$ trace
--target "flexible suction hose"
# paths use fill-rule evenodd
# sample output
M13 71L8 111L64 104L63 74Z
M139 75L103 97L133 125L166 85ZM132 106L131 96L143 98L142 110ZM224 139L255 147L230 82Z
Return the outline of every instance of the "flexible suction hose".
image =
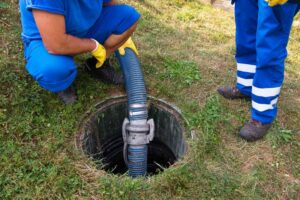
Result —
M125 55L121 55L117 50L116 55L119 61L124 76L128 101L129 120L126 118L124 121L123 126L124 154L124 160L128 167L129 175L132 177L145 176L147 172L147 144L153 139L154 129L154 124L153 120L148 120L147 97L143 74L136 54L129 48L125 48Z

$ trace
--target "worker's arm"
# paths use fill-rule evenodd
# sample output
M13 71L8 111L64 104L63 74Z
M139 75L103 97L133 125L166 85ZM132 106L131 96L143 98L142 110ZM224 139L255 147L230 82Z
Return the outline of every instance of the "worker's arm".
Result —
M106 49L94 39L84 39L73 36L66 33L65 20L64 15L54 14L48 12L37 10L33 10L33 15L39 31L41 35L44 45L48 52L52 54L65 55L74 55L82 53L91 52L92 55L98 60L97 67L101 67L105 60L107 55L106 53Z
M66 33L65 20L64 15L54 14L48 12L37 10L33 10L33 15L44 44L49 53L55 54L70 55L74 55L87 52L90 52L95 49L97 45L96 42L90 39L83 39L75 37Z

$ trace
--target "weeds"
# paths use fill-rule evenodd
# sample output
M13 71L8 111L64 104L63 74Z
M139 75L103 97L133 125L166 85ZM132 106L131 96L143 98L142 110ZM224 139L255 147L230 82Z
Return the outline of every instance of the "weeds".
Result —
M198 109L197 108L198 112L191 114L188 118L190 122L191 126L199 130L200 129L201 130L197 137L200 147L197 148L202 149L205 151L200 151L202 156L211 154L215 154L218 149L218 147L220 143L220 136L218 128L218 123L221 122L222 118L222 113L218 96L215 96L215 95L208 98L206 103L204 107L202 109Z
M177 61L169 59L165 59L163 63L164 67L163 73L160 75L160 79L163 80L168 79L166 80L172 81L173 84L177 84L177 88L181 88L184 87L189 86L193 83L198 80L200 80L200 72L198 67L197 64L189 61Z

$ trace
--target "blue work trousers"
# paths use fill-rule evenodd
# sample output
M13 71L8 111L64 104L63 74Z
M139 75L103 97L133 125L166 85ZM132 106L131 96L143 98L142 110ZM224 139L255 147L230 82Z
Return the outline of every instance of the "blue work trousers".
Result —
M270 123L275 119L277 112L277 104L284 77L284 62L287 55L287 46L293 19L299 9L299 4L292 3L271 7L263 0L235 0L236 43L237 80L237 88L244 94L252 97L252 118L265 124Z

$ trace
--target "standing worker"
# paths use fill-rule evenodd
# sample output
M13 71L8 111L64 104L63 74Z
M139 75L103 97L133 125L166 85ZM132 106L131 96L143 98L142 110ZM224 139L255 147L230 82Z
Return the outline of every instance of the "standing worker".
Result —
M91 52L93 59L88 59L85 66L87 70L90 74L107 82L118 84L122 83L123 79L122 75L116 73L107 60L111 54L123 45L134 46L130 38L136 27L140 14L133 8L129 6L116 4L115 0L95 0L91 1L87 0L19 0L22 26L22 38L24 45L25 57L27 62L26 69L42 88L52 92L57 93L59 98L66 104L73 103L76 99L76 93L72 85L77 74L77 70L73 58L74 55Z
M290 32L294 16L296 15L300 7L300 0L239 0L235 0L236 43L237 80L236 86L223 86L218 88L218 92L223 96L228 99L247 98L251 98L252 102L252 118L240 131L240 136L248 141L255 141L264 137L267 133L277 114L277 104L284 77L284 62L287 55L287 46Z

